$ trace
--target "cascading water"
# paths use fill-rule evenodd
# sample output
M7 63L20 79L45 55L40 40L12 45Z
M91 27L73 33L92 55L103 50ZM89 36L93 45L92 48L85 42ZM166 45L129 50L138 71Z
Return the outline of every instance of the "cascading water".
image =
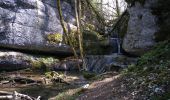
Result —
M121 39L119 38L109 38L111 45L113 48L117 48L115 49L114 49L112 53L122 54L121 53L121 41L120 43Z
M110 44L113 49L111 53L123 54L122 53L121 50L122 52L121 47L121 38L120 40L118 32L113 31L115 32L111 32L112 30L112 27L105 27L105 34L109 34L110 32L113 33L109 35L111 36L108 37Z
M117 40L118 52L116 53L121 54L121 48L120 39L118 37Z

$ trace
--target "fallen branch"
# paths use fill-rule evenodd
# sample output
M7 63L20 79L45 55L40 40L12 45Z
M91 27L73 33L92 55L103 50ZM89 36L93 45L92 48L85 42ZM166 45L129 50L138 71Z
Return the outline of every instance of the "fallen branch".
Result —
M11 95L8 95L4 96L0 96L0 99L12 99L14 97Z
M0 94L6 94L11 95L13 93L5 91L0 91Z
M21 98L25 100L40 100L41 97L39 95L38 98L34 98L24 94L19 93L15 91L12 93L14 94L12 94L9 92L4 91L0 91L0 92L4 94L7 93L8 95L3 96L0 96L0 99L6 99L17 100ZM10 96L9 94L11 94Z

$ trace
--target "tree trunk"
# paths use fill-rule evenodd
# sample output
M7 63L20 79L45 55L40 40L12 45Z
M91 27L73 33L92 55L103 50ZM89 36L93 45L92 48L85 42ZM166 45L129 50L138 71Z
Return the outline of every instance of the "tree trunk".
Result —
M78 59L78 56L72 42L70 37L69 36L68 32L64 24L64 19L62 15L62 11L60 3L60 0L57 0L58 14L59 12L60 22L64 32L64 36L65 35L67 40L73 51L75 58ZM78 65L79 67L79 71L80 69L80 65Z
M75 12L76 16L77 30L79 40L79 44L80 54L82 61L83 65L83 69L86 69L86 65L84 60L84 56L83 45L83 38L81 26L81 0L75 0Z
M121 16L120 12L120 8L118 0L116 0L116 9L117 17L119 18Z

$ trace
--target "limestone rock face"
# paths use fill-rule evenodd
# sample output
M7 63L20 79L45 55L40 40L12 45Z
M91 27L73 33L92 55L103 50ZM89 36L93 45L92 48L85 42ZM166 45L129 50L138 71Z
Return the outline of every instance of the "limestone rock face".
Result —
M128 24L127 34L125 36L123 40L123 49L127 52L136 55L140 55L144 53L152 47L155 43L154 37L156 32L158 31L158 27L156 21L157 21L157 17L156 16L152 14L152 10L151 9L157 2L157 0L146 0L144 5L139 3L140 2L136 2L135 5L129 8L128 9L128 10L130 17Z
M63 34L63 30L60 24L59 16L58 13L56 0L0 0L0 47L17 48L15 49L35 50L51 52L61 51L69 51L71 50L67 47L69 46L59 46L55 44L50 44L47 40L47 35L50 34L59 33ZM73 24L75 23L74 12L74 11L69 3L65 2L62 0L61 3L62 10L64 18L66 22L66 23Z

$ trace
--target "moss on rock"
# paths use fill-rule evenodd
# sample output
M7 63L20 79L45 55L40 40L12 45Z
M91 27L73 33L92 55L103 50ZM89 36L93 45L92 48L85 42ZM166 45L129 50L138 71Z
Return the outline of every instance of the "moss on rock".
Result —
M33 69L41 69L42 65L43 67L43 62L38 61L34 60L36 61L31 61L31 65Z
M61 43L63 38L63 35L60 33L57 33L53 34L48 34L47 37L47 41L49 41L49 43Z
M88 40L95 41L100 39L101 37L101 36L98 32L91 30L84 30L83 33L83 38L84 40Z

